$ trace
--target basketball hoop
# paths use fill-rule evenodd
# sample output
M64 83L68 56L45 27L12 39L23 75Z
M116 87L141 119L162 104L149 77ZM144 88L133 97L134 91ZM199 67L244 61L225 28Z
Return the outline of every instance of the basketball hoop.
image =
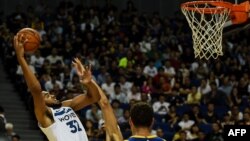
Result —
M248 1L238 5L223 1L204 0L202 1L195 1L183 3L181 6L181 9L187 20L190 27L192 31L193 45L195 58L200 58L200 59L204 58L208 60L211 57L215 59L223 55L222 46L222 37L224 25L228 20L231 20L233 24L237 24L245 22L248 18L249 7L249 3Z

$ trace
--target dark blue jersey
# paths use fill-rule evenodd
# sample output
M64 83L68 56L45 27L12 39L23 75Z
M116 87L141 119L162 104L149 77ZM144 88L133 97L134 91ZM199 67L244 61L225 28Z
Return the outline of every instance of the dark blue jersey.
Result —
M148 136L140 136L137 135L129 137L127 140L124 141L166 141L166 140L161 138L154 135Z

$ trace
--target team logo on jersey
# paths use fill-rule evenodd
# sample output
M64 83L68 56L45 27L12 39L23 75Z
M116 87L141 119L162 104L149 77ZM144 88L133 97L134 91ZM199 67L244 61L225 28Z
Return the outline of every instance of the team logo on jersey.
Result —
M62 108L57 110L56 110L54 114L54 116L58 118L61 122L70 120L78 116L73 112L73 110L69 108Z
M69 112L73 110L71 109L61 108L63 109L59 109L55 111L54 116L59 116Z

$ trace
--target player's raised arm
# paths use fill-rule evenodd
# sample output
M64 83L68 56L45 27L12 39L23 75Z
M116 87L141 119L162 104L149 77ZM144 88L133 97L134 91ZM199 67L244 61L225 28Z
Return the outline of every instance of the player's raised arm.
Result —
M97 102L98 100L98 103L101 108L103 115L103 117L105 122L105 126L109 140L122 141L123 139L122 135L118 126L117 120L115 116L112 108L107 98L102 90L99 86L92 78L91 71L90 72L91 67L87 67L82 65L82 64L78 58L76 58L73 63L73 64L77 71L78 76L83 79L80 80L82 84L86 85L86 82L89 86L91 84L88 89L93 91L92 92L88 91L88 92L90 95L94 94L92 97L92 102ZM83 102L81 101L85 100L87 101L82 103L81 102L80 106L87 105L85 104L90 104L91 100L86 100L89 98L88 97L81 96L78 96L78 98L76 97L78 99L82 99L78 101Z
M113 110L112 107L109 102L104 92L97 83L93 80L92 81L98 90L98 94L99 93L101 98L100 99L98 102L99 107L100 106L103 115L104 123L105 121L106 137L106 141L123 141L123 138L121 132L119 128L118 123Z
M105 123L106 132L107 136L106 141L112 141L110 140L118 141L122 141L123 139L121 132L118 126L117 120L114 114L114 112L111 105L110 104L105 94L101 88L94 82L101 96L101 98L99 102L98 103L102 111L103 116Z
M84 66L78 58L75 58L73 62L73 66L76 68L78 76L79 76L81 84L83 84L87 89L87 94L82 94L73 98L74 99L64 101L63 104L65 106L69 106L75 110L77 110L76 111L81 109L84 107L94 103L98 102L100 98L100 95L96 86L93 82L94 82L92 79L91 66Z
M36 117L40 124L46 126L45 116L47 111L47 107L44 100L40 83L29 67L29 66L26 61L24 55L24 49L23 44L28 40L21 42L21 38L23 38L23 35L21 34L17 34L14 38L14 46L17 58L23 72L24 77L27 85L33 97L34 103L34 108Z

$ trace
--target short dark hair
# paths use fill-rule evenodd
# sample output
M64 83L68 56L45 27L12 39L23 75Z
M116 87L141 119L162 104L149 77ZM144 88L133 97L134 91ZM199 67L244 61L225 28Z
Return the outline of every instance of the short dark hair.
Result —
M139 102L135 103L131 108L130 111L130 116L133 123L135 127L150 127L153 121L154 114L153 111L152 107L147 103L145 102Z

